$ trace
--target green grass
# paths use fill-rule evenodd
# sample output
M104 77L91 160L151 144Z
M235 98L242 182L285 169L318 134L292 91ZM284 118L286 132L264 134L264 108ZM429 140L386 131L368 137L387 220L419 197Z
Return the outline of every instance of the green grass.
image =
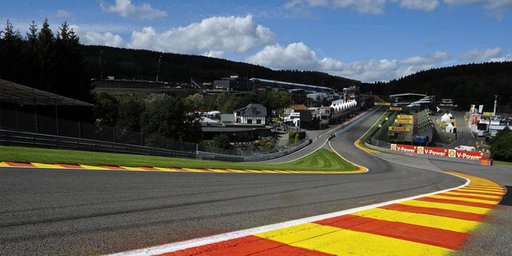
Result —
M355 170L358 168L341 158L334 152L324 149L319 150L308 156L298 160L289 163L277 164L254 164L212 161L152 156L126 154L104 153L99 152L79 151L48 149L21 147L0 146L0 161L27 162L73 164L98 165L116 165L131 166L135 167L139 166L166 167L203 168L222 168L245 169L264 169L287 170L329 171L348 171Z
M495 160L492 162L496 165L512 165L512 162L508 162L504 161Z
M374 123L374 124L360 139L361 146L364 146L364 142L368 141L371 136L380 128L377 126L383 122L385 118L390 116L391 112L387 111L379 118L379 120L378 121Z

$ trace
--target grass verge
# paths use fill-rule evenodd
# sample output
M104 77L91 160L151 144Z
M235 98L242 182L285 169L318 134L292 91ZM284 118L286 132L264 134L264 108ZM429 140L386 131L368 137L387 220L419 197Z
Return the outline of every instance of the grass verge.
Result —
M512 165L512 162L508 162L504 161L495 160L493 161L495 165Z
M341 158L333 152L325 149L321 149L310 155L301 159L292 162L280 164L260 164L256 163L252 164L201 160L178 158L127 154L123 154L83 151L48 149L22 147L0 146L0 161L27 162L70 164L101 165L117 165L138 167L142 166L163 167L205 168L257 169L290 170L321 171L350 171L357 170L357 167Z

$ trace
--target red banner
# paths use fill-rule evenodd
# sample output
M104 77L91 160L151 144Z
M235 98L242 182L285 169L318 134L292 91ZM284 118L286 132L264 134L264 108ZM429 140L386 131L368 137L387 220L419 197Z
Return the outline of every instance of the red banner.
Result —
M395 144L391 144L391 149L397 151L409 153L416 153L416 146L408 145Z
M480 160L482 159L484 155L482 152L474 151L469 151L457 150L456 153L456 157L459 158L471 160Z
M440 156L447 157L448 155L448 149L432 147L424 147L424 154L427 155Z
M421 154L428 155L445 157L458 158L472 160L480 160L484 157L484 153L476 151L469 151L449 149L433 147L426 147L409 145L395 144L391 144L391 150L409 153Z

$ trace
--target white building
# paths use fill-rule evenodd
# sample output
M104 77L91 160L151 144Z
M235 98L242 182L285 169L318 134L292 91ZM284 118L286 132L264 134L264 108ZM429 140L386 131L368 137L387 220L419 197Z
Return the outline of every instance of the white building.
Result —
M264 126L267 114L267 110L266 107L260 104L250 104L245 107L234 111L235 122L238 124L255 125L260 125Z

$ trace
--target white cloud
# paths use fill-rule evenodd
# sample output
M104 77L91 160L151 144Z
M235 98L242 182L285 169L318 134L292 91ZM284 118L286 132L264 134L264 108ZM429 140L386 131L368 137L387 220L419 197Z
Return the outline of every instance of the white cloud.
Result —
M254 55L247 58L246 61L250 63L265 66L274 69L290 69L322 71L331 74L367 82L382 81L387 81L416 73L420 71L454 64L494 62L512 61L512 51L505 55L500 48L492 48L484 50L472 50L462 54L458 59L451 56L446 52L438 51L426 56L414 56L402 59L373 59L357 61L346 63L333 58L318 58L316 53L303 43L292 43L285 47L277 44L266 47Z
M224 51L216 51L212 50L212 51L205 52L203 55L207 57L220 58L222 58L224 55L225 54Z
M60 18L71 18L73 16L71 12L64 10L60 9L55 13L55 17Z
M318 58L316 53L303 43L299 42L290 44L285 47L277 44L266 47L254 55L247 58L247 61L254 64L265 66L275 69L286 69L313 70L325 72L336 75L364 81L383 81L405 76L423 70L439 66L449 59L447 52L436 52L428 56L416 56L408 58L402 60L388 59L377 60L373 59L348 63L343 62L332 58Z
M299 42L290 44L288 46L284 47L278 44L266 46L260 51L247 59L248 62L277 69L296 69L305 70L318 68L318 61L316 55L316 53L303 43Z
M383 13L386 2L386 0L307 0L307 4L311 6L318 6L336 8L355 8L358 12L363 13L378 14Z
M502 52L501 48L497 47L498 48L492 48L483 50L475 49L471 50L466 53L462 55L461 59L466 62L469 63L474 63L489 62L495 60L498 58L502 57Z
M437 8L439 4L439 0L392 0L392 2L396 2L400 4L400 6L401 6L407 9L411 9L427 11L431 11Z
M73 24L69 26L80 38L81 43L88 45L99 45L115 47L126 47L127 45L123 38L119 34L115 34L111 32L107 32L99 31L89 30L89 26L85 26Z
M152 27L146 27L139 31L132 31L131 40L127 47L134 48L149 49L167 52L173 52L195 54L204 54L205 51L214 53L229 52L244 53L252 49L273 43L274 41L274 35L270 29L255 23L252 16L250 15L244 17L212 17L205 19L198 23L193 23L187 26L175 28L159 33Z
M121 36L110 32L101 33L89 31L82 36L81 35L81 40L82 40L84 44L93 45L101 45L115 47L124 47L127 45L126 44Z
M494 16L498 19L502 19L505 13L508 9L512 7L512 0L444 0L445 3L449 5L455 6L466 5L483 5L490 15Z
M337 9L344 9L349 8L354 9L360 13L379 14L384 13L387 4L397 4L403 8L408 9L427 11L434 11L440 4L440 0L290 0L285 3L285 9L292 10L302 14L306 12L308 7L327 7ZM445 4L453 6L470 5L481 5L492 15L498 18L503 18L505 11L512 7L512 0L442 0Z
M150 4L146 3L140 5L136 5L132 4L131 0L115 0L115 5L107 5L103 2L100 3L100 7L104 10L109 12L116 13L123 17L128 18L149 19L163 17L167 16L167 12L153 8Z

